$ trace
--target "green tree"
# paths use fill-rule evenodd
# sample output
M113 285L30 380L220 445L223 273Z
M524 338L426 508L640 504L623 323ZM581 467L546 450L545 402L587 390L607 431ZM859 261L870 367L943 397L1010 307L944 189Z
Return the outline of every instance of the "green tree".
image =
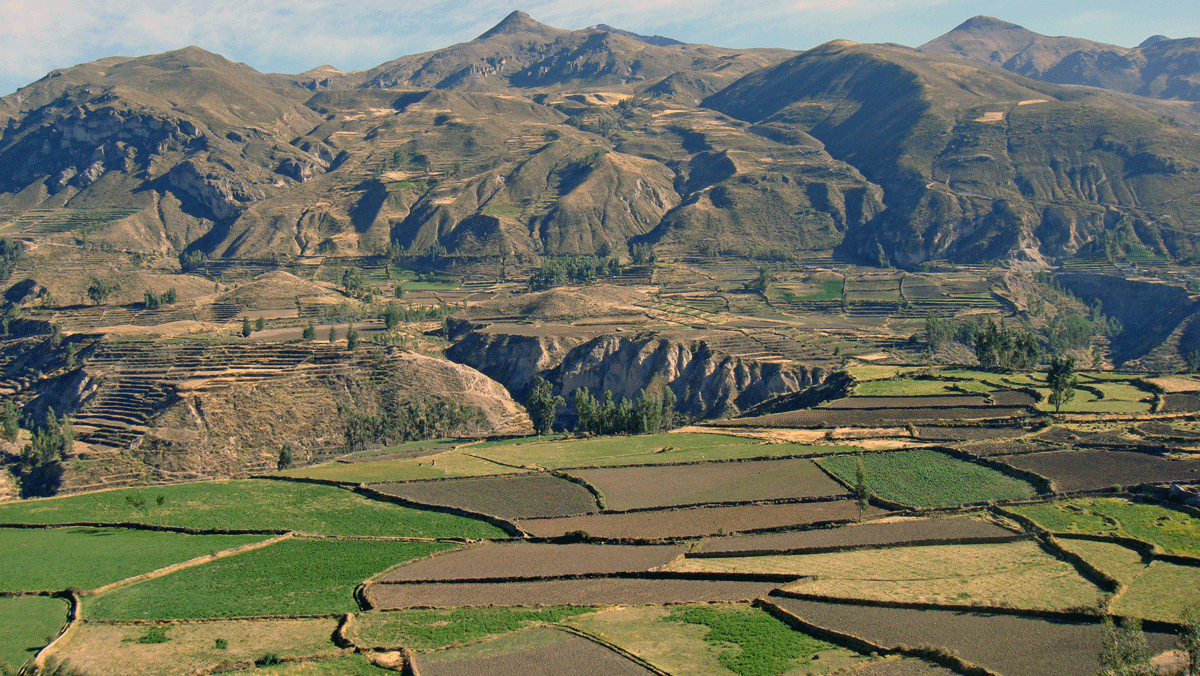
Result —
M241 335L244 337L248 337L252 334L252 329L251 324L249 318L244 316L241 329Z
M158 294L151 290L147 289L144 293L144 305L147 309L152 310L159 309L162 303L161 297Z
M103 303L108 297L121 291L121 287L120 283L114 280L102 280L96 277L92 277L87 292L88 297L97 304Z
M0 424L4 438L11 442L16 441L20 428L20 413L14 403L11 399L6 398L2 406L0 406Z
M1179 647L1188 654L1188 669L1187 673L1191 676L1200 676L1200 605L1192 605L1185 610L1181 617L1181 621L1184 627L1179 640Z
M363 289L363 279L360 271L356 268L348 268L343 273L341 283L347 295L354 296Z
M400 322L404 315L403 309L396 302L389 302L381 313L386 329L390 331Z
M15 241L10 238L5 237L0 239L0 280L5 280L12 273L13 269L23 253L23 246L19 241Z
M630 248L631 258L631 264L636 267L640 267L653 266L656 261L656 255L652 248L649 244L635 244Z
M265 328L265 319L262 317L260 317L255 320L255 331L263 331Z
M395 298L400 299L404 298L404 289L403 282L399 282L394 288L393 294Z
M177 293L175 288L172 287L167 289L165 293L162 297L162 301L167 304L174 304L177 299Z
M1141 621L1136 618L1125 618L1118 627L1111 618L1106 616L1102 625L1102 645L1099 657L1102 674L1114 676L1149 676L1158 672L1149 664L1152 656L1146 637L1141 628Z
M1047 383L1051 390L1049 401L1055 407L1056 413L1060 411L1062 405L1068 403L1074 396L1078 378L1075 372L1075 359L1069 356L1065 357L1056 356L1051 358L1050 366L1046 377Z
M315 336L315 327L311 321L305 328L302 333L302 339L309 341L314 340Z
M925 326L925 338L930 350L935 351L951 340L955 333L955 328L951 320L931 314L926 315Z
M336 327L331 325L328 334L328 342L333 343L337 341L337 334Z
M359 341L358 333L354 326L351 324L347 326L346 335L348 350L352 351L357 348Z
M864 466L860 458L856 462L856 470L854 490L855 497L859 510L859 520L861 521L864 510L869 506L869 489L866 480Z
M293 453L290 444L285 443L282 447L277 460L277 468L280 470L284 470L292 468L294 462Z
M552 385L543 378L538 377L527 401L526 406L535 430L539 436L549 433L554 421L557 407L565 403L564 397L554 395Z

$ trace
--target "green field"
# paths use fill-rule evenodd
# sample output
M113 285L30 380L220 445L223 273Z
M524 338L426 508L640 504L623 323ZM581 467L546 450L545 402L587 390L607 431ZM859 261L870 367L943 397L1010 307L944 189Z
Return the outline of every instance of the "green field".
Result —
M665 617L663 621L702 626L708 630L703 639L718 650L718 661L723 667L740 676L770 676L813 664L812 657L816 652L839 651L838 647L794 630L779 620L759 609L740 605L723 604L719 605L689 606L678 608Z
M1115 613L1132 615L1146 619L1179 622L1185 610L1200 603L1200 567L1174 565L1163 561L1153 561L1145 571L1129 584L1128 590L1116 602L1113 609Z
M466 644L510 633L537 624L553 624L566 618L595 611L588 607L510 608L490 607L489 608L425 609L365 613L356 617L348 632L357 644L375 647L389 647L404 646L414 650L434 650L457 644Z
M963 391L985 393L993 391L995 388L981 382L968 380L952 382L921 379L901 379L897 380L879 380L862 383L855 388L855 394L859 396L884 396L895 397L904 396L908 397L946 395L964 395ZM921 405L918 401L912 405Z
M266 547L111 591L84 601L83 610L86 617L98 619L170 619L275 615L344 613L359 610L352 596L353 588L373 575L397 563L450 547L446 544L381 541L340 541L291 539Z
M56 591L74 587L92 589L197 557L263 540L264 536L191 535L126 529L74 527L50 529L0 529L0 591Z
M1029 518L1042 527L1053 532L1076 533L1112 533L1156 544L1167 553L1200 557L1200 519L1158 505L1142 504L1114 498L1098 498L1061 501L1042 504L1011 507L1011 511Z
M265 480L240 480L118 490L0 505L0 523L134 522L201 529L249 530L294 530L303 534L414 537L504 537L504 533L485 522L444 514L408 508L371 500L341 488L303 483Z
M864 466L866 482L871 493L888 500L916 507L938 507L993 500L1016 499L1033 496L1036 492L1030 484L985 467L957 459L932 450L906 451L868 454L861 456L840 456L816 459L819 465L851 484L855 481L857 461L861 459Z
M68 609L65 600L49 597L0 597L0 666L7 665L17 669L35 655L37 650L46 645L66 622ZM5 565L4 570L12 570Z

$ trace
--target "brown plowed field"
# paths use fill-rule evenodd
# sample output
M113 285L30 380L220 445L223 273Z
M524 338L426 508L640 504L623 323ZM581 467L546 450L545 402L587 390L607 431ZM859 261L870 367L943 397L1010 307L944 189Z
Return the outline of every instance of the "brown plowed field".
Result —
M1002 406L1031 406L1037 403L1035 398L1026 392L1016 391L998 391L991 394L993 405Z
M985 395L933 395L931 396L896 397L884 396L857 396L833 401L823 406L824 409L876 409L893 408L906 409L916 407L935 408L975 407L988 406Z
M1061 451L1002 457L997 459L1015 468L1033 472L1052 480L1058 492L1104 488L1116 485L1126 486L1147 483L1181 480L1200 481L1200 457L1193 456L1187 460L1175 460L1155 455L1133 452L1096 450Z
M594 642L581 637L551 629L532 629L517 634L476 645L444 651L428 656L418 656L415 660L416 672L426 676L559 676L573 674L603 674L615 676L645 676L655 673Z
M1164 394L1163 397L1163 404L1160 412L1167 413L1188 412L1200 410L1200 395L1192 394Z
M761 461L713 463L691 465L570 470L570 474L587 482L598 489L603 496L606 509L620 510L678 505L828 496L845 494L847 489L831 479L809 459L790 459Z
M840 427L847 426L861 426L880 427L922 422L993 419L1020 417L1028 414L1025 408L997 406L985 406L972 408L934 408L920 407L883 410L825 409L811 409L722 421L722 426L736 426L802 428L824 426Z
M455 580L530 577L547 577L576 574L608 574L646 571L669 563L688 549L681 546L646 546L507 542L467 547L400 567L383 577L380 581Z
M595 498L586 488L570 481L548 474L530 474L507 477L469 478L373 485L375 490L424 504L450 506L504 518L526 518L584 514L599 511Z
M1017 438L1029 433L1027 429L1019 427L954 427L920 426L917 432L917 437L924 440L966 441Z
M824 502L701 508L616 514L601 514L550 519L516 520L516 525L526 532L538 537L556 537L573 530L586 530L593 537L620 539L649 539L700 537L725 533L803 525L831 521L846 521L858 518L859 513L856 504L848 499ZM887 513L871 506L863 514L868 517Z
M1034 442L1014 441L1002 442L988 442L967 444L955 447L977 457L988 457L1047 452L1054 448L1050 445Z
M782 585L770 582L611 578L580 579L494 583L481 582L412 584L371 584L366 589L366 597L375 607L385 610L418 607L602 605L631 605L680 603L687 602L750 601Z
M869 523L831 528L719 538L705 542L700 550L706 554L727 552L766 551L780 552L831 547L873 546L931 541L953 542L978 538L1012 537L1015 533L992 522L973 518L957 517L955 518L909 519L877 523Z
M903 609L830 603L773 597L771 601L816 625L839 632L854 635L884 647L931 645L947 647L963 659L1000 673L1027 676L1090 676L1100 669L1097 658L1101 645L1100 625L1004 615L990 615L956 611ZM1155 652L1171 649L1175 640L1172 635L1150 633L1148 637Z
M1144 434L1150 435L1165 436L1190 439L1200 438L1200 433L1191 430L1171 427L1173 425L1159 422L1146 422L1138 426L1138 431Z

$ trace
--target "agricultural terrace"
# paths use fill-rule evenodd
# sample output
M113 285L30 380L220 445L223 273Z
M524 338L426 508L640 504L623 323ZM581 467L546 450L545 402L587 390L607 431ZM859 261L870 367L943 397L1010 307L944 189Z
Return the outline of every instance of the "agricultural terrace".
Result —
M1200 557L1200 518L1161 505L1135 502L1121 498L1082 498L1038 504L1012 506L1005 509L1026 517L1047 530L1061 533L1110 534L1141 540L1159 546L1165 553Z
M850 486L856 481L857 462L862 462L866 483L871 493L887 500L916 507L937 507L988 501L1018 499L1034 496L1036 490L1028 482L1010 477L996 470L954 458L934 450L917 450L822 458L815 461L823 468L839 477Z
M110 676L160 676L166 674L186 674L213 667L215 660L233 662L258 660L268 653L284 658L299 658L338 652L330 639L338 624L337 618L320 619L232 620L198 623L117 624L87 622L76 626L55 646L51 655L88 674L104 674ZM217 649L218 641L225 647Z
M579 543L563 544L505 542L471 545L403 565L378 578L379 582L463 580L549 577L567 575L603 575L649 571L666 565L684 554L687 548L679 545L650 546L601 545Z
M334 657L322 657L293 662L285 661L275 664L273 655L265 654L258 657L252 667L222 673L234 676L254 674L252 676L324 676L335 673L339 676L390 676L396 673L394 669L380 667L369 661L368 657L361 655L350 655Z
M1157 482L1166 482L1195 475L1200 469L1200 456L1193 454L1183 457L1172 457L1148 453L1110 450L1065 450L1004 457L997 459L1012 467L1050 479L1056 493L1121 486L1125 487Z
M741 502L812 497L826 497L845 494L845 489L822 472L811 460L803 459L713 463L664 466L571 470L570 474L596 488L603 497L605 509L624 510L681 505L730 502Z
M350 483L373 483L484 476L525 472L521 468L508 466L479 457L463 448L418 457L390 458L375 460L356 460L352 462L339 461L281 472L284 477Z
M783 553L832 548L877 547L901 544L931 544L970 540L1011 538L1019 535L993 521L975 516L954 516L956 517L924 518L894 517L839 527L744 535L705 540L696 550L708 555L740 552L776 552Z
M359 608L352 595L354 588L372 575L402 561L425 556L450 546L446 544L360 540L316 540L293 538L259 549L119 588L85 600L83 610L87 618L115 620L209 618L245 616L342 613L355 611Z
M1101 633L1099 624L995 614L975 614L958 610L920 610L825 602L772 596L771 602L806 621L831 630L858 637L880 647L932 645L952 651L963 659L998 673L1028 676L1091 676L1099 671L1098 655L1101 647ZM1150 647L1156 653L1173 649L1175 641L1174 635L1148 633Z
M595 642L571 633L548 628L530 628L519 632L473 645L453 648L435 653L419 655L415 660L415 669L422 674L432 676L474 676L478 674L488 674L498 676L523 676L533 673L557 674L600 673L616 676L653 676L654 672Z
M501 531L481 521L450 515L408 508L365 498L348 490L330 486L270 480L242 480L124 489L0 505L0 523L54 524L69 523L135 523L209 530L295 531L306 534L437 538L442 537L504 537Z
M972 545L947 545L890 548L884 557L872 550L793 555L738 556L726 558L687 558L671 566L671 570L686 572L759 574L814 576L785 588L792 591L829 597L892 602L998 606L1054 610L1095 605L1104 592L1082 577L1071 565L1048 554L1035 543L1025 542Z
M111 528L72 527L43 529L0 528L0 570L6 571L0 579L0 591L51 591L69 588L93 589L191 559L263 541L266 535L197 535Z
M8 666L15 671L31 659L39 649L47 644L67 621L68 605L63 599L37 596L18 596L14 597L0 597L0 667Z
M1058 542L1063 548L1081 557L1093 566L1119 581L1124 588L1110 603L1109 612L1150 620L1179 622L1185 609L1200 602L1200 568L1193 566L1183 566L1161 561L1151 561L1144 558L1140 552L1117 543L1063 537Z
M552 624L581 614L594 612L593 608L561 606L537 608L497 607L441 609L417 609L363 613L356 616L346 629L346 636L359 645L381 647L405 647L418 651L440 650L456 644L468 644L509 634L535 625Z
M455 507L476 513L509 518L542 517L591 513L599 509L594 495L579 484L549 474L524 474L501 477L469 478L374 485L373 489L381 493L424 504Z

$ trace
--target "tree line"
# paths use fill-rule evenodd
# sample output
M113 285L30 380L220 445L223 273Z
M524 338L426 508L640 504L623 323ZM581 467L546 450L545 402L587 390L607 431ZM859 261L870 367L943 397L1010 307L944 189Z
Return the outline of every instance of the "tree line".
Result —
M631 400L622 397L620 401L616 401L612 392L606 390L602 398L594 397L586 387L576 391L574 398L574 407L577 417L574 433L604 435L657 433L674 427L678 417L675 410L676 396L670 388L665 388L662 395L647 392L643 389ZM526 406L536 432L540 435L550 432L559 407L565 404L565 398L554 394L552 384L538 376L526 402Z
M487 420L484 412L475 406L438 398L415 398L403 400L387 400L376 415L347 410L341 411L344 421L344 446L347 452L364 451L368 445L375 443L389 445L411 441L457 436L483 424Z

